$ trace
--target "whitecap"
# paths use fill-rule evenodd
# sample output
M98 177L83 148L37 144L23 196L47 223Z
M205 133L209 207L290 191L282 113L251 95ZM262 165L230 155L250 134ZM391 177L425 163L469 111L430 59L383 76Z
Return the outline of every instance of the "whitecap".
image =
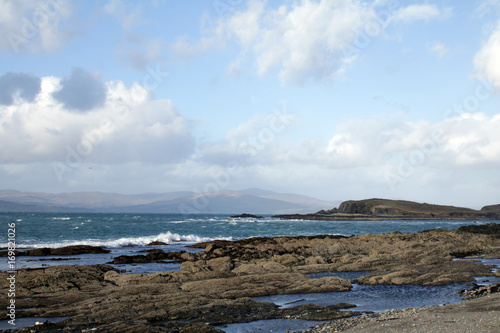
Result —
M56 248L73 245L85 245L98 246L110 248L116 248L126 246L144 246L154 241L163 242L167 244L191 244L216 240L233 240L233 237L205 237L192 234L182 235L168 231L168 232L156 235L136 237L126 237L106 240L94 239L73 240L54 243L47 242L30 244L24 242L23 246L34 248L38 248L47 247Z

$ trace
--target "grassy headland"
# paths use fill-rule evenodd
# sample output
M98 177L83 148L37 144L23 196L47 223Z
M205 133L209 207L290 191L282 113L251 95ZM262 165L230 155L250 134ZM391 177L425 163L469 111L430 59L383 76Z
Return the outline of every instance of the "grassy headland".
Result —
M485 206L480 210L476 210L468 208L412 202L413 201L381 199L367 199L358 201L352 200L343 202L338 208L334 208L330 210L322 210L315 213L307 214L299 214L275 215L274 217L285 219L324 220L385 220L390 219L399 220L403 219L414 220L475 220L500 220L500 205Z

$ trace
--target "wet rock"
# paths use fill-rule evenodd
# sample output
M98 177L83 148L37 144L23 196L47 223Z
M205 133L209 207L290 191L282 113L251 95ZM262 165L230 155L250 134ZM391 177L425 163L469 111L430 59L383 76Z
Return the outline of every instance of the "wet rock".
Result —
M261 216L260 216L252 214L242 213L244 214L230 216L230 218L249 218L262 219L265 217Z
M73 246L69 246L58 248L44 248L30 249L23 251L15 251L16 256L44 256L67 255L92 254L110 253L110 251L102 247L93 246L85 245L75 245ZM8 256L8 251L0 251L0 256Z
M186 251L174 252L152 251L148 251L147 255L127 255L119 256L113 259L109 264L121 264L144 263L166 263L167 261L171 262L174 260L181 262L185 256Z
M497 284L493 284L485 286L477 285L473 286L473 288L466 290L462 290L458 292L466 299L472 298L489 295L489 294L496 293L500 292L500 283L495 283Z
M494 236L500 238L500 224L498 223L488 223L490 224L482 225L475 225L463 226L459 228L458 227L458 232L468 233L481 234L489 235Z
M169 244L164 242L158 241L153 241L148 244L146 245L149 246L160 246L169 245Z
M317 321L322 321L338 319L350 317L362 314L360 312L352 311L338 311L339 309L346 308L355 307L355 305L342 304L342 305L323 306L315 304L308 303L291 308L284 309L276 312L275 315L277 318L296 319L308 320Z
M181 270L144 275L136 274L121 274L110 266L63 266L34 270L19 270L16 282L16 295L21 306L38 308L27 312L30 316L72 316L63 323L72 327L86 329L90 327L112 332L122 330L124 323L141 332L170 329L182 331L210 329L205 323L212 325L282 317L309 319L332 318L339 315L330 307L303 305L290 309L279 309L275 304L255 301L249 297L282 294L340 291L350 291L351 282L337 277L309 278L305 273L356 271L370 271L358 279L361 284L405 284L440 285L463 281L471 281L473 276L492 275L491 267L476 261L452 260L456 256L469 255L500 257L500 239L479 233L437 230L412 234L396 232L387 234L344 237L333 236L254 238L238 241L215 241L193 246L204 250L197 253L180 252L171 254L155 250L123 260L182 260ZM6 273L0 273L0 286L7 288ZM5 300L0 298L0 307L6 306Z

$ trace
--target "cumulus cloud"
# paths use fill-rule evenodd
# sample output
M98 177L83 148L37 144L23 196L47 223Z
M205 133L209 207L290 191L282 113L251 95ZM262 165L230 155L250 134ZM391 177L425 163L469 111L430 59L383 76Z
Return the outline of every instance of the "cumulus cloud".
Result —
M140 162L146 164L169 164L178 162L189 157L195 150L195 140L191 133L191 123L178 112L174 104L168 100L152 100L146 88L136 83L130 87L126 87L121 81L106 82L106 90L105 102L91 112L81 113L69 112L65 105L59 102L54 96L64 79L53 77L43 77L40 92L34 102L30 103L24 101L10 105L0 105L0 142L9 143L0 145L0 163L15 164L27 164L45 162L49 164L56 163L60 170L75 170L83 163L111 164Z
M500 22L499 20L497 27L492 33L488 40L483 46L480 51L476 54L474 59L474 63L478 76L487 80L491 82L495 85L496 89L500 91Z
M267 75L276 70L283 84L301 85L310 80L327 81L342 75L355 61L357 56L350 51L358 46L359 34L367 34L369 39L377 38L390 22L410 23L419 20L427 20L450 16L449 10L440 10L436 5L413 5L399 9L389 15L385 13L379 17L377 12L381 10L382 4L377 1L370 3L355 0L341 1L319 1L305 0L273 9L268 7L266 2L257 0L249 1L246 9L236 10L230 15L217 21L213 28L196 43L191 43L181 40L170 46L171 51L177 55L186 58L198 53L226 45L232 42L237 44L241 51L238 59L232 61L228 72L240 72L243 65L253 66L259 76Z
M33 53L51 53L57 50L69 40L76 35L76 31L70 21L73 16L73 8L70 2L61 0L45 0L39 1L35 0L15 1L8 0L0 2L0 49L9 50L16 52L27 51Z
M69 110L82 112L91 110L104 104L106 97L106 88L99 75L88 72L80 68L74 68L68 78L61 79L61 86L59 90L54 93L54 98L65 105L63 106Z
M385 165L406 160L412 164L456 168L482 168L488 166L500 166L500 133L496 130L500 124L500 114L490 117L482 113L464 113L458 117L432 124L425 121L417 122L402 122L389 125L377 118L359 123L347 123L340 129L340 133L333 137L325 149L328 163L331 167L336 167L340 163L355 166Z
M14 103L17 98L30 102L32 102L40 91L41 87L41 79L33 75L22 73L6 73L0 77L0 105L10 105Z

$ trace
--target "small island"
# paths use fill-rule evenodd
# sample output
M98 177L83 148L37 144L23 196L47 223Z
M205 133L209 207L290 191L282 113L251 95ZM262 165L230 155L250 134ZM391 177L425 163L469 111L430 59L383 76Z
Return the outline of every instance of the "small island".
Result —
M242 213L244 214L230 216L230 218L248 218L261 219L265 217L261 216L260 216L252 214Z
M480 210L476 210L468 208L420 203L410 201L382 199L367 199L365 200L351 200L343 202L338 208L334 208L330 210L321 210L315 213L307 214L296 214L274 215L273 218L288 219L315 220L335 220L339 221L358 220L500 220L500 204L496 205L486 206Z

